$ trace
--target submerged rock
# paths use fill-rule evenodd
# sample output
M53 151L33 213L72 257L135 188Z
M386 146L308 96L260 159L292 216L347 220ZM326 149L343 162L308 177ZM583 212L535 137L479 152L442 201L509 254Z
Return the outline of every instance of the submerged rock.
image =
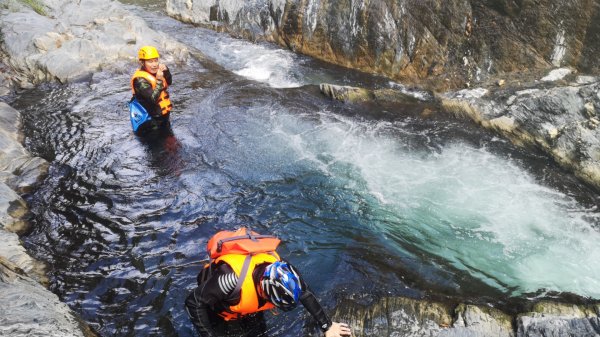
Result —
M421 92L415 93L412 95L401 90L388 88L384 89L376 89L372 90L363 88L322 83L319 86L321 92L326 96L339 101L352 103L361 102L372 101L392 103L413 103L427 100L426 98L418 96L427 96L428 93Z

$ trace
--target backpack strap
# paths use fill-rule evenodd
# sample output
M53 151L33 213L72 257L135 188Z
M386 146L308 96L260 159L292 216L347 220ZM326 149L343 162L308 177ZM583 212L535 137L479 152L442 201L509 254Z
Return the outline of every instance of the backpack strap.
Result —
M236 286L232 293L233 294L237 294L241 289L244 280L248 271L252 257L252 255L247 255L244 260L242 268L240 272L239 278L238 278Z

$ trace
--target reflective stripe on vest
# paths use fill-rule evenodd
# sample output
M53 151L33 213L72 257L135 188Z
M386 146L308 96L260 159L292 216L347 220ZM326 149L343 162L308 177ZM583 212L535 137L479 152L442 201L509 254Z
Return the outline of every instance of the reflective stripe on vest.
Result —
M170 101L168 92L167 91L168 84L165 79L163 82L162 80L164 86L162 91L160 93L159 98L157 103L160 107L162 115L166 115L172 110L172 105ZM135 78L142 78L146 80L150 83L153 90L156 88L157 82L156 78L148 72L138 69L134 74L131 79L131 87L134 95L135 95L134 82Z
M263 263L271 263L281 260L276 252L271 253L261 253L254 255L230 254L221 256L214 261L216 263L222 261L226 263L231 267L238 278L239 279L243 269L244 262L246 257L250 257L249 265L244 275L241 275L243 278L241 286L240 302L236 305L231 306L225 311L218 314L226 321L237 319L245 315L254 313L270 309L275 306L269 302L259 308L259 301L256 287L254 283L252 275L256 266Z

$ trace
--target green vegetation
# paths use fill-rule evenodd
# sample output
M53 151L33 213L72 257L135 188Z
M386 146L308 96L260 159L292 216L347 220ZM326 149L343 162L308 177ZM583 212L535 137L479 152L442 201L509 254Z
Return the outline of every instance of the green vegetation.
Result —
M47 15L44 4L39 0L18 0L22 3L28 6L34 10L37 13L41 15L46 16Z

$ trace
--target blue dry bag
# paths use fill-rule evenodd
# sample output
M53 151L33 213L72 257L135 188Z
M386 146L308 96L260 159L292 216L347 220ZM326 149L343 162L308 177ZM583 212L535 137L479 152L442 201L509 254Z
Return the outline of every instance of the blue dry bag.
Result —
M137 132L138 128L143 124L151 119L150 115L149 115L144 107L138 102L136 98L134 98L128 103L129 107L131 124L134 132Z

